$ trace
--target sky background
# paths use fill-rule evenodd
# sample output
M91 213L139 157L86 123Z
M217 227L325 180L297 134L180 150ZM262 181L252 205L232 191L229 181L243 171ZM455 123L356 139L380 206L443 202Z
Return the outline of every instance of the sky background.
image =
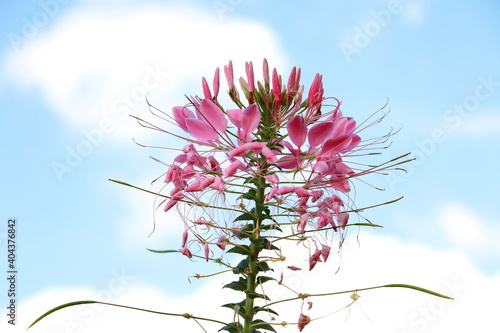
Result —
M347 290L389 283L411 283L455 297L455 301L446 301L408 290L379 290L360 293L361 298L351 308L310 324L305 330L318 331L413 333L430 332L498 331L500 284L500 213L498 209L500 116L500 5L496 0L473 2L414 0L388 1L260 1L254 0L174 1L43 0L0 3L0 99L1 103L0 228L2 276L7 276L7 219L17 219L17 326L6 323L7 286L5 277L0 285L0 332L22 332L40 314L60 303L84 299L94 299L163 311L184 312L230 320L232 314L218 305L236 300L219 289L231 276L198 281L187 277L214 271L214 267L178 255L154 254L144 249L178 249L182 227L175 213L155 209L155 197L108 181L113 178L153 190L151 182L165 171L165 167L149 158L173 159L169 151L142 147L133 142L159 147L182 146L182 142L143 129L127 115L148 115L146 99L165 112L186 102L184 95L202 94L201 76L212 77L214 70L231 60L241 74L245 61L254 61L257 77L264 57L285 76L294 65L302 68L302 83L308 86L317 72L323 74L325 95L341 99L344 114L362 121L388 102L389 116L366 134L383 135L392 128L400 130L383 156L386 160L410 152L417 160L407 165L407 172L371 178L369 183L386 189L383 193L358 183L359 204L373 204L405 196L400 202L364 212L366 217L385 228L351 233L342 254L310 276L308 272L290 273L289 282L302 292ZM94 306L62 310L36 325L31 332L159 332L184 330L203 332L195 323L181 319ZM349 294L315 302L311 318L338 310L349 303ZM296 322L301 306L295 302L283 308L279 321ZM220 327L207 325L209 332Z

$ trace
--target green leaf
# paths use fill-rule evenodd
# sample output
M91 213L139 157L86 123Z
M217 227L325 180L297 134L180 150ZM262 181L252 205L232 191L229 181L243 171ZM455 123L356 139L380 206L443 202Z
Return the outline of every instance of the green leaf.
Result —
M243 328L243 326L242 324L237 322L232 322L234 323L230 323L221 328L218 332L225 330L229 332L230 333L238 333L242 332Z
M269 241L267 238L261 236L256 240L252 241L259 249L272 250L279 250L279 248L278 248L270 242Z
M276 330L268 323L267 323L260 319L257 319L252 322L252 327L255 328L259 328L274 332L276 332Z
M159 250L147 249L148 251L156 253L179 253L179 251L177 250Z
M256 268L257 266L257 272L265 272L270 270L273 271L266 262L259 262L261 263L257 263Z
M248 192L243 194L242 197L242 198L250 200L255 200L256 198L256 190L254 188L250 188Z
M411 285L403 284L388 284L390 285L379 286L382 287L392 287L407 288L419 291L426 293L443 298L448 299L452 299L453 301L453 298L444 295L427 289Z
M243 221L248 220L252 221L254 220L254 216L249 213L244 213L240 215L233 221Z
M238 303L230 303L222 305L222 307L230 308L231 309L236 312L241 316L244 317L245 313L245 304L246 300L244 300Z
M44 318L53 313L64 308L73 306L78 305L89 304L100 303L96 301L75 301L77 302L72 302L61 305L54 308L46 312L35 320L28 328L28 329L35 325L37 323Z
M236 274L241 274L245 272L247 270L248 266L248 261L247 259L243 259L237 266L233 268L233 273Z
M247 224L245 227L235 233L235 236L241 239L248 238L249 238L252 233L254 228L253 224Z
M265 224L261 225L261 229L265 231L272 230L277 230L281 232L282 232L282 230L279 226L278 224L274 223L270 224ZM274 220L270 217L264 217L264 219L269 219Z
M29 329L41 320L51 314L59 310L69 307L78 305L91 304L99 304L117 307L146 312L156 314L171 316L175 316L187 318L194 318L198 320L202 320L220 323L223 324L225 323L217 320L206 318L196 317L186 313L181 314L179 313L170 313L151 310L129 306L122 305L118 304L104 302L84 300L85 301L79 301L67 303L56 307L46 312L35 320L28 328Z
M247 294L249 298L253 299L257 298L261 298L265 300L270 301L270 299L265 295L257 293L249 293Z
M230 283L223 286L223 288L229 288L238 291L245 291L246 289L247 283L247 279L240 277L238 281L234 281Z
M232 253L244 255L248 255L250 253L250 249L248 245L242 245L238 246L235 246L229 249L226 253Z
M258 276L256 280L257 282L257 284L262 284L266 282L271 280L275 280L274 278L265 276Z
M279 314L273 310L269 308L260 307L256 306L255 308L254 306L254 313L255 313L263 311L269 313L271 313L277 316L279 316Z

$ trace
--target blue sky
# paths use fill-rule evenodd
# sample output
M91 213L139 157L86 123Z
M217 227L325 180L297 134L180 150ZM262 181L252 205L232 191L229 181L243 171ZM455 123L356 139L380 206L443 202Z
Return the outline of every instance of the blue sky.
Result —
M67 1L47 0L0 4L0 82L2 150L0 239L5 243L8 217L18 218L19 324L15 328L5 323L4 306L8 301L3 285L0 291L1 327L20 331L41 312L64 301L101 297L134 305L149 296L149 307L175 308L211 294L221 282L189 281L186 277L212 269L201 263L192 264L180 256L163 256L147 252L145 248L178 248L182 227L174 213L155 212L156 231L149 237L153 227L154 197L107 181L110 177L151 189L150 182L166 170L148 157L173 158L167 151L140 147L133 140L156 147L183 144L140 128L127 114L147 115L145 92L152 103L164 110L185 103L184 94L201 94L201 76L211 76L216 67L222 67L232 58L239 71L248 59L259 65L264 57L285 75L294 66L302 67L304 84L309 84L317 71L323 75L326 94L342 100L344 113L362 120L388 102L391 114L369 132L380 136L392 128L401 129L383 155L388 159L411 151L417 160L408 165L408 173L370 179L373 184L387 189L381 193L360 184L357 195L362 203L376 203L403 196L405 200L364 213L372 222L384 225L383 229L360 231L359 244L352 238L337 283L348 288L361 288L377 281L419 284L440 291L457 279L465 286L462 299L441 308L427 298L406 293L401 301L393 291L365 296L346 322L347 311L328 318L347 330L368 329L373 332L438 332L477 325L478 317L486 328L497 325L485 304L497 294L500 271L498 191L500 179L495 172L499 167L500 97L500 43L498 39L500 6L496 1L468 2L403 0L399 1L329 2L272 1ZM81 332L107 330L111 322L126 313L96 310L93 316L69 311L34 328L33 332L64 331L73 322ZM381 301L402 319L396 323L378 310ZM136 317L155 331L163 319ZM127 321L119 331L132 331L134 324ZM427 306L433 314L427 317L418 311ZM305 289L314 280L308 277L301 280ZM203 312L196 303L192 312Z

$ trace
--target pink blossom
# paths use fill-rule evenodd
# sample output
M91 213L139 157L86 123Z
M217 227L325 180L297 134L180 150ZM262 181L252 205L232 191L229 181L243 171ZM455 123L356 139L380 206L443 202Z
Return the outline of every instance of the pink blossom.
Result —
M294 266L287 266L287 268L293 271L301 270L301 268Z
M188 258L192 258L192 254L190 250L187 248L180 248L179 251L180 252L184 255L188 257Z
M306 325L310 323L311 319L310 317L301 313L298 320L298 328L301 333L303 329L304 329Z
M216 99L220 89L219 68L215 72L212 86L206 78L202 79L201 96L190 97L187 106L177 106L172 109L173 118L181 130L187 133L187 143L166 170L165 182L171 189L164 207L165 212L180 204L190 208L177 210L186 213L184 220L192 238L181 247L187 249L192 244L199 243L198 247L206 251L206 239L213 239L213 232L217 233L215 244L223 250L246 225L234 225L235 218L254 209L252 199L256 184L263 189L265 209L270 212L270 220L279 225L288 215L296 220L297 231L306 241L318 246L334 232L338 232L348 224L349 212L356 212L351 193L355 179L365 174L382 171L384 167L364 167L362 163L352 164L356 156L366 154L362 151L370 149L371 142L383 143L386 137L362 141L359 127L354 119L343 114L340 110L341 102L332 97L325 98L321 74L317 74L308 89L300 83L301 69L293 67L285 83L275 68L270 71L267 60L263 61L263 79L257 80L251 61L244 64L246 77L239 80L241 89L236 86L232 61L223 67L229 90L229 96L236 105L226 108ZM331 249L323 244L321 250L317 249L309 259L309 269L313 268L318 261L326 261ZM238 200L236 204L226 202L233 195ZM324 236L315 237L324 230L329 230ZM325 100L336 101L335 105L328 105ZM235 217L228 212L239 210ZM343 238L343 233L335 233Z
M210 251L209 249L209 245L208 243L204 243L203 245L205 257L206 262L208 262L209 258Z

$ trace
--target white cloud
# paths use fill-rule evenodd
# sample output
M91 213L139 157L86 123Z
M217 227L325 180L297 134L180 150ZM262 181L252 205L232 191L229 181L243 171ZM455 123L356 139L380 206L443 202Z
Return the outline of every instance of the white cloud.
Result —
M465 205L456 203L451 203L441 207L437 216L437 220L448 239L455 246L460 249L464 250L470 255L479 255L484 257L495 256L500 250L500 245L497 243L500 236L500 228L497 227L497 223L486 223L485 217L481 216Z
M360 288L390 283L408 283L431 289L455 297L454 301L441 299L412 290L390 288L359 292L360 299L351 308L310 324L303 332L331 331L332 327L341 332L392 332L397 333L436 332L490 331L498 326L494 307L488 305L491 300L500 297L499 285L500 275L487 277L481 274L465 256L457 253L435 250L416 244L404 244L391 238L366 235L360 235L361 246L354 240L344 249L340 273L335 274L337 257L333 256L329 261L330 265L318 264L312 275L307 272L287 272L284 281L298 291L311 293ZM64 302L104 295L112 302L147 308L161 311L181 313L187 312L201 316L213 317L224 320L231 317L229 311L218 307L223 303L238 300L241 296L228 296L227 289L221 292L222 280L214 277L195 293L182 298L173 298L158 289L131 283L119 292L109 293L85 289L57 290L47 290L22 303L17 331L4 324L0 330L10 333L24 331L28 323L48 308ZM144 331L153 332L178 331L203 332L194 322L181 318L167 317L121 309L88 307L62 310L39 323L30 331L34 333L51 332L64 332L67 325L76 327L73 332L129 332ZM313 308L307 313L313 318L333 312L350 302L349 293L341 296L312 298ZM300 303L296 301L277 310L281 315L278 320L292 322L296 321L300 312ZM285 254L291 259L301 248L292 244ZM220 328L219 324L206 324L207 331L214 332ZM268 295L275 296L277 288L269 283ZM277 326L277 331L296 332L296 327L283 329Z
M115 133L122 133L129 140L131 131L127 123L133 124L132 130L137 130L137 125L125 115L129 113L136 114L147 110L144 93L149 92L152 101L161 108L167 110L172 106L186 103L184 94L201 94L201 76L206 75L210 83L215 67L222 67L231 59L242 67L247 59L260 63L266 56L272 65L282 65L285 61L275 34L267 27L257 22L229 20L221 20L213 13L205 13L196 8L185 5L164 5L144 6L125 9L114 6L100 6L78 7L64 16L60 15L54 26L27 43L19 52L11 51L3 65L4 69L15 83L25 86L33 86L40 90L53 110L68 123L81 128L97 127L102 118L110 119L115 126Z
M500 131L500 117L498 110L492 110L488 112L482 112L475 114L473 114L469 117L461 122L461 124L453 134L456 136L466 137L483 138L486 136L497 136Z

